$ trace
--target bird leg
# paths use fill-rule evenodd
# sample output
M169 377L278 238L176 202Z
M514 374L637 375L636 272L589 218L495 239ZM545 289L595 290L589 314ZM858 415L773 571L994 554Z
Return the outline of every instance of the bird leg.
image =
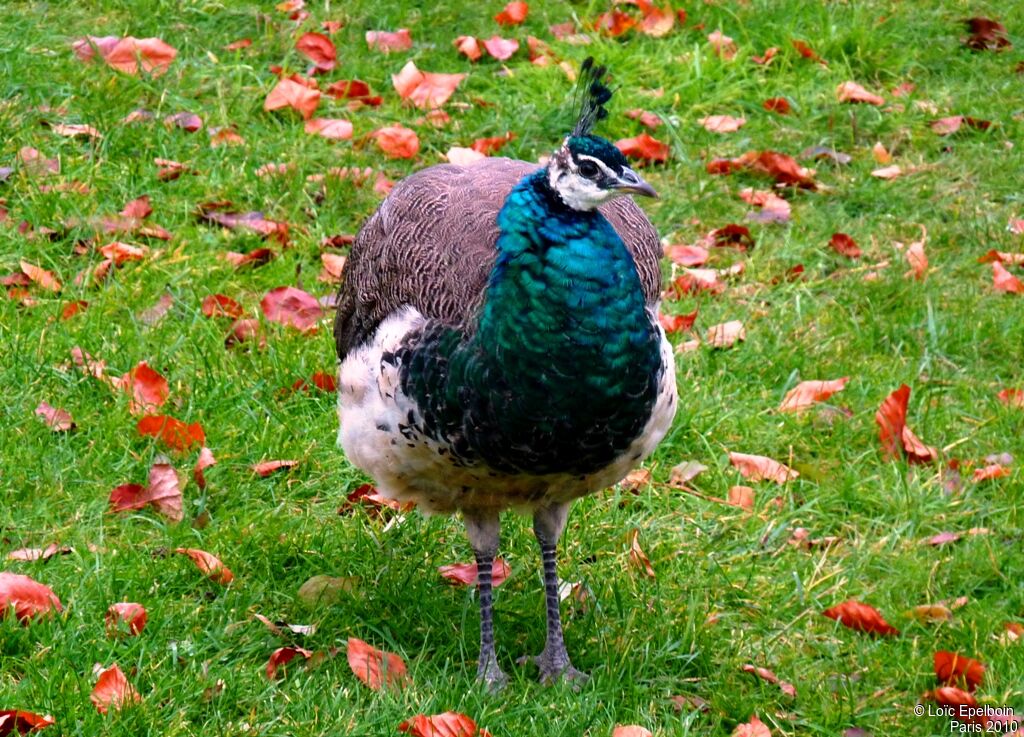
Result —
M569 507L567 503L538 508L534 513L534 531L541 548L544 576L547 625L546 645L542 653L532 659L540 670L541 683L549 685L561 678L571 682L582 683L588 679L588 675L573 667L565 646L560 616L560 601L556 562L556 550L558 541L565 526Z
M480 649L477 679L485 684L489 691L498 692L507 684L508 678L498 664L494 640L492 605L492 567L499 543L500 535L500 521L497 513L485 513L481 514L463 514L468 536L475 555L478 573L478 587L480 607Z

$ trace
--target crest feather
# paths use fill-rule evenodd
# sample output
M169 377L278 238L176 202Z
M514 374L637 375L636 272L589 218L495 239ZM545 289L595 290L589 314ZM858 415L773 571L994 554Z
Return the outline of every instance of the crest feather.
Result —
M579 78L574 96L574 109L578 110L576 123L571 136L587 136L597 122L607 117L608 113L604 106L612 96L612 91L602 82L607 70L604 65L595 65L593 57L588 57L582 64Z

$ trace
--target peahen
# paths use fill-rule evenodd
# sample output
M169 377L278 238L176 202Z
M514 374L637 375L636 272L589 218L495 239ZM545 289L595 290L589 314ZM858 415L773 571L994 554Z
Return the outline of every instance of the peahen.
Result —
M547 645L535 660L543 681L586 679L572 665L562 638L555 550L573 500L618 482L653 451L670 426L677 406L673 354L657 319L661 247L654 227L627 194L657 195L610 142L591 133L612 93L602 82L605 70L588 59L581 69L577 124L546 166L493 157L469 166L436 165L402 180L359 231L347 262L334 329L339 360L339 442L351 462L374 478L381 493L396 500L415 501L425 512L461 512L477 563L481 620L478 678L495 690L508 681L496 658L492 614L491 567L499 544L499 514L508 508L530 513L542 554L547 614Z

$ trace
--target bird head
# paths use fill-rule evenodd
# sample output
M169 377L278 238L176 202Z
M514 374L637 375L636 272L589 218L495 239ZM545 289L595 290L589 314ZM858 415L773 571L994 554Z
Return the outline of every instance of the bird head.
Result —
M592 210L619 196L634 194L657 197L657 192L631 168L622 154L610 141L590 133L594 125L609 114L603 105L611 99L612 92L602 81L606 71L604 66L595 66L592 58L587 58L582 65L574 101L577 108L577 119L574 129L551 159L548 166L549 184L567 206L576 210Z

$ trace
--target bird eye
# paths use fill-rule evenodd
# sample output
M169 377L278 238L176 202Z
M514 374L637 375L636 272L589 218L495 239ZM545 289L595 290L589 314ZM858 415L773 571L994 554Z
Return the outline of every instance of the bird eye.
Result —
M581 176L590 179L594 178L598 175L600 170L594 162L586 160L579 164L578 170Z

